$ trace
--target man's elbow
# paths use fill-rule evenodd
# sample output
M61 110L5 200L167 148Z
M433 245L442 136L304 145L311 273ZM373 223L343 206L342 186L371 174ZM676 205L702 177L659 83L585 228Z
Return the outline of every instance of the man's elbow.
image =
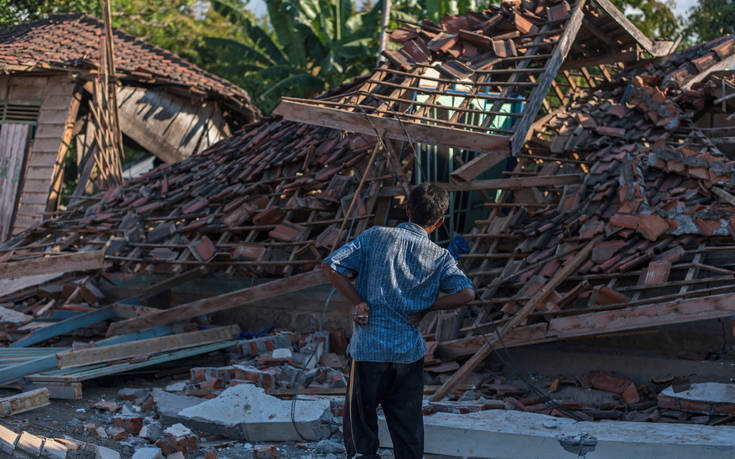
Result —
M465 288L459 292L463 303L468 303L474 300L475 298L475 290L471 288Z

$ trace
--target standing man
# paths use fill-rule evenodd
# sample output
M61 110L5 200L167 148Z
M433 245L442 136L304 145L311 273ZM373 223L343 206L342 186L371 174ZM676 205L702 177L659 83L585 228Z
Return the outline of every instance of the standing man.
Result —
M454 309L475 298L471 282L459 268L449 252L430 241L429 235L443 224L449 202L447 191L437 184L423 183L413 188L409 196L407 210L409 221L394 228L374 227L367 230L354 240L331 254L324 262L323 269L330 282L353 306L352 319L356 323L348 351L351 357L349 388L345 403L344 426L345 443L349 457L379 458L377 406L382 405L392 440L396 459L421 459L423 455L422 399L423 395L423 363L426 347L417 324L429 310ZM354 287L349 279L357 275ZM439 297L440 291L448 295Z

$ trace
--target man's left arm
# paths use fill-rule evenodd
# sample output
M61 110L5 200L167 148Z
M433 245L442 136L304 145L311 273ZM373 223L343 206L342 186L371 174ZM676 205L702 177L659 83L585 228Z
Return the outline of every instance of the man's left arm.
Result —
M419 322L428 312L442 310L455 309L471 301L475 298L475 292L473 288L471 280L461 271L452 257L448 254L448 259L443 265L440 281L440 290L444 295L440 294L432 306L416 314L409 316L409 323L414 327L418 326Z

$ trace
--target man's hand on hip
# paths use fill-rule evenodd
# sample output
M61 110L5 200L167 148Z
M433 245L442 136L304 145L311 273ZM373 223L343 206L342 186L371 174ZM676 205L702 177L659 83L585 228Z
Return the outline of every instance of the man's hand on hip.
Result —
M419 326L421 321L424 317L429 311L429 309L426 309L415 314L409 315L407 316L409 325L413 328L415 328Z
M354 306L352 315L353 321L359 325L368 325L370 307L367 302L361 302Z

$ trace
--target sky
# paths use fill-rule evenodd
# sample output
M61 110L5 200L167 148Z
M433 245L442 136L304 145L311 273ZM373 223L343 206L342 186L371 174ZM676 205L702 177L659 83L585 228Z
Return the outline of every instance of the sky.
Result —
M688 10L697 3L697 0L682 0L678 1L675 1L675 14L678 16L685 15ZM256 16L260 17L266 13L266 9L265 4L263 0L250 0L248 7Z

